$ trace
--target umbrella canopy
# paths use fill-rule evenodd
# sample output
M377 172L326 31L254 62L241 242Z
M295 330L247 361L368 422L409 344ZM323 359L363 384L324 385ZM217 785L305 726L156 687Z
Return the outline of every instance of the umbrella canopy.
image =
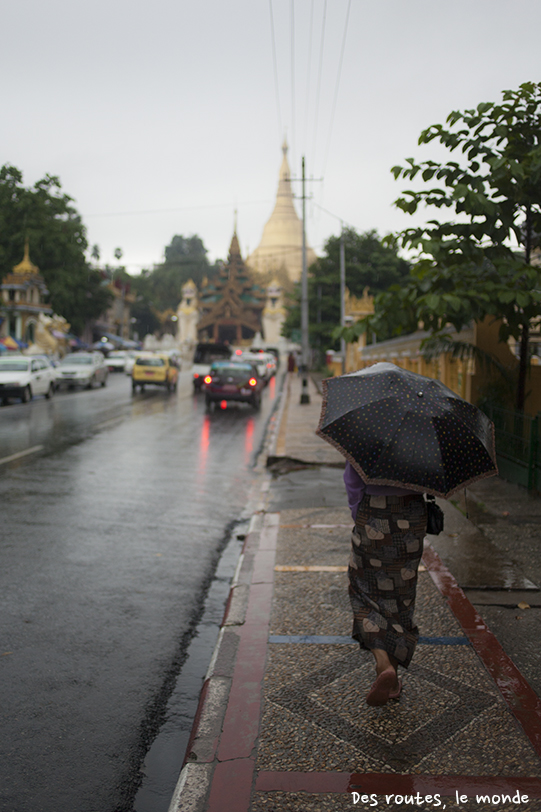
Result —
M363 370L323 381L323 406L317 433L340 451L368 484L397 486L446 497L474 481L498 473L495 459L493 423L481 411L458 396L439 381L422 376L388 363L379 363Z

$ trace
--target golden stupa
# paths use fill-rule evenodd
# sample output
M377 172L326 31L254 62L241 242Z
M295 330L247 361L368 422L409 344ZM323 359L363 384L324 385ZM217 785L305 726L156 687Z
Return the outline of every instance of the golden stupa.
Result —
M261 240L258 246L246 260L251 269L262 276L264 281L269 282L275 277L285 277L291 282L299 282L302 271L302 223L295 208L291 182L290 170L287 158L288 146L285 140L282 146L283 157L280 169L276 202L272 213L264 228ZM306 249L308 268L316 259L315 253L307 244Z

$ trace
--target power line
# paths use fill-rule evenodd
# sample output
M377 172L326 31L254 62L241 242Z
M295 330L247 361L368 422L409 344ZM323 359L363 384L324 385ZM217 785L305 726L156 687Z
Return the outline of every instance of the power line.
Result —
M308 125L309 106L311 73L312 51L313 22L314 10L314 0L311 0L311 12L310 16L309 39L308 61L307 78L305 101L305 119L303 145L305 147L307 143Z
M351 4L352 0L349 0L347 10L344 30L339 61L335 91L330 119L329 132L323 166L322 174L324 177L330 148L330 146L333 126L338 96L345 47Z
M326 16L327 0L325 0L323 11L322 26L320 46L318 75L315 110L314 133L312 151L312 163L315 163L315 155L316 147L320 97L321 87L321 82L323 58L324 41L325 33Z
M274 23L272 5L272 0L269 0L270 21L271 27L271 34L272 48L275 92L279 129L279 138L283 138L282 122L279 92L278 76L277 69L276 48Z
M290 7L290 18L291 40L291 113L292 117L291 121L292 133L292 154L294 164L296 155L295 150L296 142L295 119L295 28L294 5L294 0L291 0Z

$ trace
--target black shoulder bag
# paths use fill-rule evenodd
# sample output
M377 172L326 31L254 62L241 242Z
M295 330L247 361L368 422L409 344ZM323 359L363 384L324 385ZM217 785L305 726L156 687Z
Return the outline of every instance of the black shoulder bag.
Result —
M442 509L436 503L434 495L426 494L427 504L427 534L434 535L438 535L443 531L444 525L444 515Z

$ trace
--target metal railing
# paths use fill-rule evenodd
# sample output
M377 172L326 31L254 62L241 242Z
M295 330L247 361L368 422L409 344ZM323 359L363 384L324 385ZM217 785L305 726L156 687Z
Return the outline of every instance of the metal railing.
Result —
M500 475L505 479L528 488L531 492L538 492L541 486L541 445L540 430L541 426L540 415L534 417L489 404L482 408L495 425L496 456Z

